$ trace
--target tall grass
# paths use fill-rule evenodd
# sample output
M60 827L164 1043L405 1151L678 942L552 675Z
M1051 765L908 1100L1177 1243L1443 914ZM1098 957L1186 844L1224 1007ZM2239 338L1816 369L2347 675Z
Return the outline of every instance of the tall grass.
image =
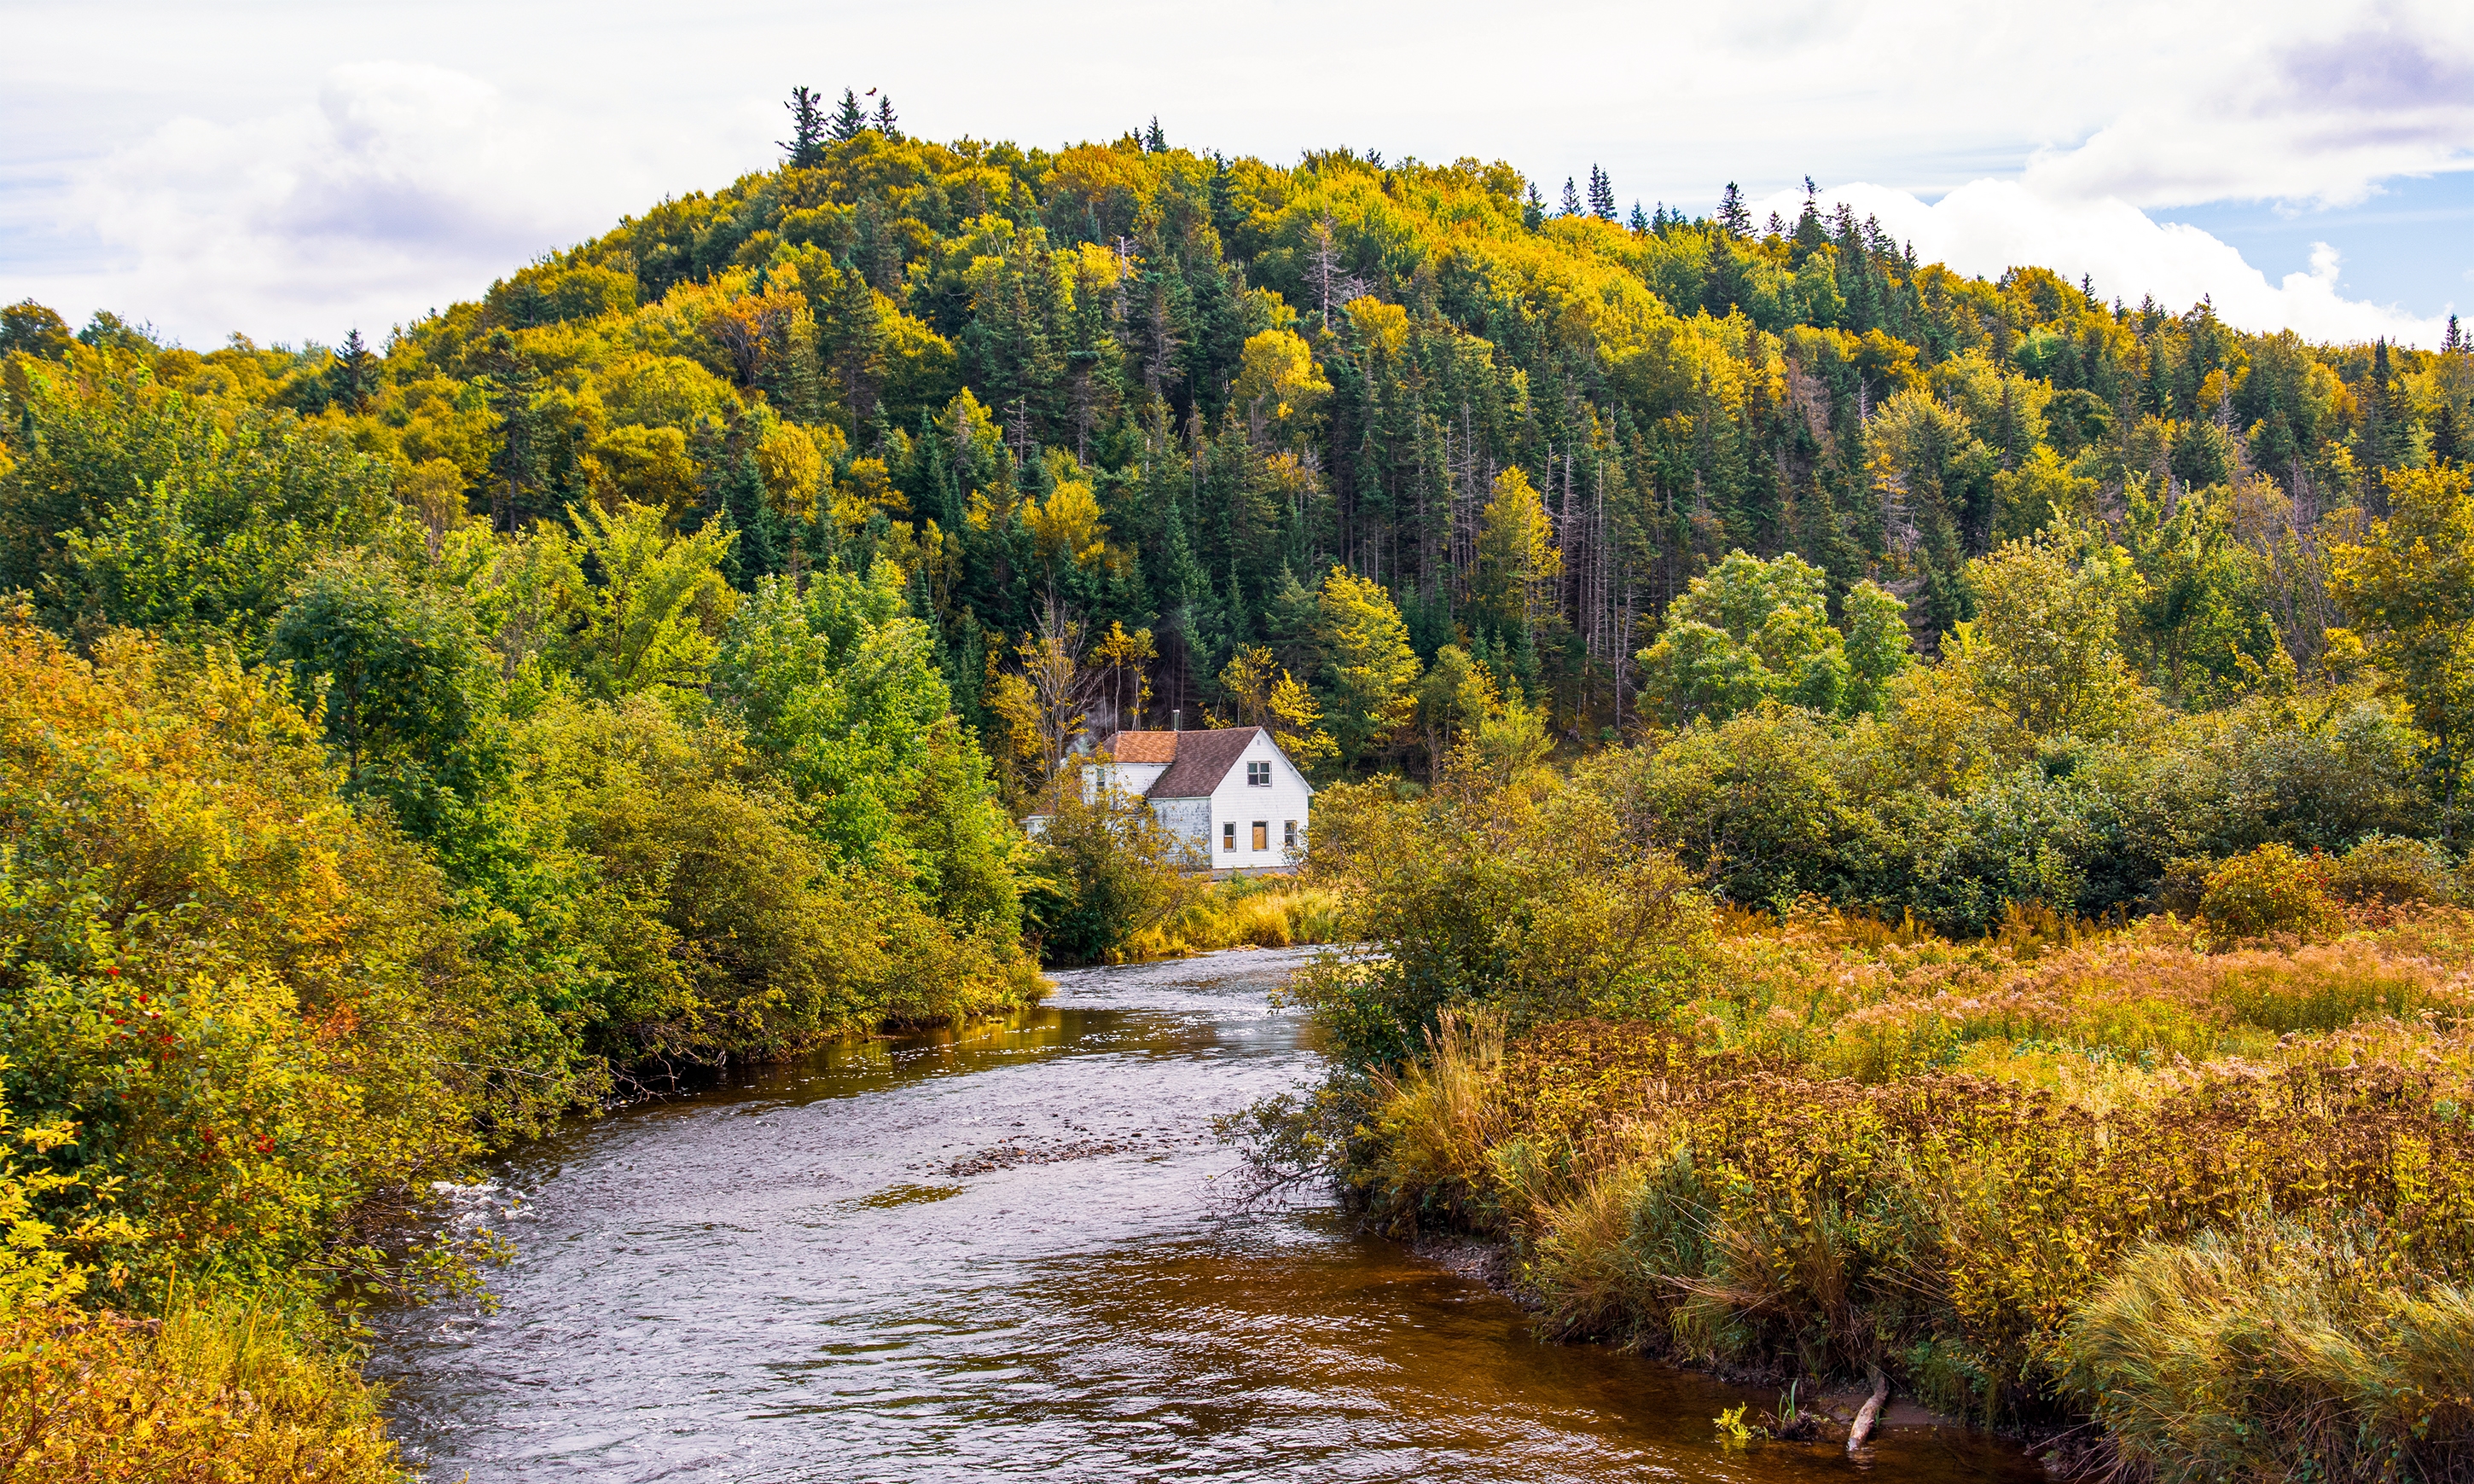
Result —
M1242 946L1280 947L1343 942L1347 937L1343 898L1332 888L1304 884L1288 877L1236 877L1205 885L1163 923L1136 934L1123 954L1128 960L1143 961Z
M1699 991L1657 1017L1549 1023L1507 1044L1467 1011L1448 1014L1417 1065L1374 1076L1342 1174L1375 1221L1396 1231L1443 1225L1501 1236L1552 1331L1787 1376L1854 1378L1880 1365L1910 1395L1992 1424L2096 1419L2123 1469L2163 1478L2467 1477L2474 1401L2474 913L2383 902L2315 943L2269 936L2227 948L2208 925L2166 917L2104 925L2015 912L2001 933L1968 945L1816 909L1722 920Z

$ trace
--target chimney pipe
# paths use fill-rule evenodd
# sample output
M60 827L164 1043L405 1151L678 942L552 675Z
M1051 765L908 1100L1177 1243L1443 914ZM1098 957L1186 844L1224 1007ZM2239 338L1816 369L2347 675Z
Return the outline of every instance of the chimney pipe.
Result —
M1176 708L1172 710L1173 731L1181 732L1182 728L1181 721L1182 713L1181 708Z

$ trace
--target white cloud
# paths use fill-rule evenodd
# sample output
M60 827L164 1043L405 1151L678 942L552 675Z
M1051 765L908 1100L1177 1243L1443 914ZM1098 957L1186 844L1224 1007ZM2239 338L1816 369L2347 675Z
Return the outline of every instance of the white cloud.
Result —
M308 0L131 0L110 6L15 6L0 60L0 299L34 293L68 313L102 304L208 340L237 326L273 339L380 324L473 293L537 251L576 241L667 194L712 187L771 158L788 84L885 86L922 132L1055 144L1113 134L1158 112L1173 138L1281 160L1338 142L1434 159L1504 156L1555 188L1600 162L1624 195L1708 207L1728 179L1766 190L1803 175L1881 181L1928 198L1988 178L2025 185L2110 283L2152 272L2160 296L2195 270L2250 273L2114 213L2218 202L2349 203L2397 176L2474 167L2474 6L2453 0L2081 0L2067 8L1986 7L1975 0L1537 0L1516 11L1469 0L1265 0L1244 13L1113 0L1020 3L719 0L682 27L675 6L609 0L585 23L553 0L428 0L417 7L339 6ZM2306 274L2302 285L2206 282L2216 294L2349 324L2341 298ZM1986 215L2027 221L2017 203Z
M2263 332L2289 327L2314 340L2358 343L2379 337L2428 347L2438 343L2443 321L2417 317L2401 309L2343 299L2338 292L2339 255L2323 242L2314 251L2312 272L2289 274L2277 284L2244 259L2238 250L2197 227L2159 221L2119 198L2054 199L2026 182L1979 180L1928 203L1903 190L1858 182L1820 192L1825 205L1844 201L1859 218L1876 217L1890 235L1912 244L1919 260L1943 262L1964 274L1994 277L2013 267L2049 267L2068 278L2092 277L2098 295L2135 302L2149 295L2174 313L2209 298L2221 320L2240 328ZM1802 206L1802 194L1790 190L1753 203L1757 222L1773 211L1791 222Z
M313 103L233 124L178 117L86 170L65 203L65 216L88 227L119 259L107 272L61 275L57 289L109 288L112 307L132 318L155 318L194 336L239 328L258 338L336 338L354 324L373 334L425 307L446 284L460 297L591 228L607 226L608 167L583 177L562 156L556 121L510 104L494 86L448 68L381 62L332 68Z

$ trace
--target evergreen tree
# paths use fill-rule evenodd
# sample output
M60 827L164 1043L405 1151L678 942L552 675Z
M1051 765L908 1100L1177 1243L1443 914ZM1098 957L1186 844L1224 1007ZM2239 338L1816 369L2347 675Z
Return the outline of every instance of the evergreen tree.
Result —
M1527 195L1523 204L1523 220L1525 228L1533 232L1541 228L1544 218L1544 203L1534 181L1529 183Z
M2457 315L2451 314L2448 320L2442 347L2443 353L2454 353L2465 349L2465 345Z
M350 331L330 372L331 396L352 413L366 412L371 395L377 384L375 360L355 327Z
M2429 451L2435 465L2445 465L2460 462L2463 459L2462 436L2453 403L2443 400L2433 421Z
M1729 236L1740 238L1750 235L1753 227L1749 209L1736 183L1732 181L1726 185L1717 216L1718 225Z
M898 116L887 93L880 95L873 127L886 140L897 140L902 137L898 126Z
M1613 222L1617 220L1617 209L1610 177L1600 167L1592 163L1589 190L1589 207L1591 214L1604 221Z
M868 128L870 121L855 91L847 87L826 128L826 136L831 142L839 143L855 138Z
M1647 234L1652 228L1652 224L1637 200L1632 209L1629 225L1631 230L1637 234Z
M1583 209L1581 200L1576 188L1576 181L1568 177L1563 190L1561 214L1565 217L1575 217L1581 215Z
M1159 119L1154 114L1142 137L1144 149L1150 153L1166 153L1168 146Z
M787 165L798 169L815 168L823 163L827 125L821 97L805 85L796 86L786 107L793 118L792 139L776 143L787 152Z

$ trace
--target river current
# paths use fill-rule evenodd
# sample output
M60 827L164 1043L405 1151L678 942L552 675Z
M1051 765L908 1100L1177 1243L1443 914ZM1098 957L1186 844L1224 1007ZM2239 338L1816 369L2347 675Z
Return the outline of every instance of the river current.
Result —
M1267 1002L1302 949L1065 973L1048 1003L1005 1024L834 1048L697 1095L578 1121L507 1163L482 1198L518 1253L495 1277L496 1313L439 1307L388 1316L373 1374L391 1384L395 1429L434 1480L506 1481L920 1481L1018 1476L1054 1480L1803 1480L1853 1472L1826 1446L1722 1443L1711 1421L1723 1407L1777 1400L1599 1347L1540 1344L1515 1304L1349 1225L1318 1202L1247 1212L1225 1199L1234 1157L1212 1137L1211 1115L1314 1078L1320 1067L1300 1018ZM1884 1477L2023 1481L2042 1476L2012 1446L1950 1428L1891 1429L1869 1459Z

